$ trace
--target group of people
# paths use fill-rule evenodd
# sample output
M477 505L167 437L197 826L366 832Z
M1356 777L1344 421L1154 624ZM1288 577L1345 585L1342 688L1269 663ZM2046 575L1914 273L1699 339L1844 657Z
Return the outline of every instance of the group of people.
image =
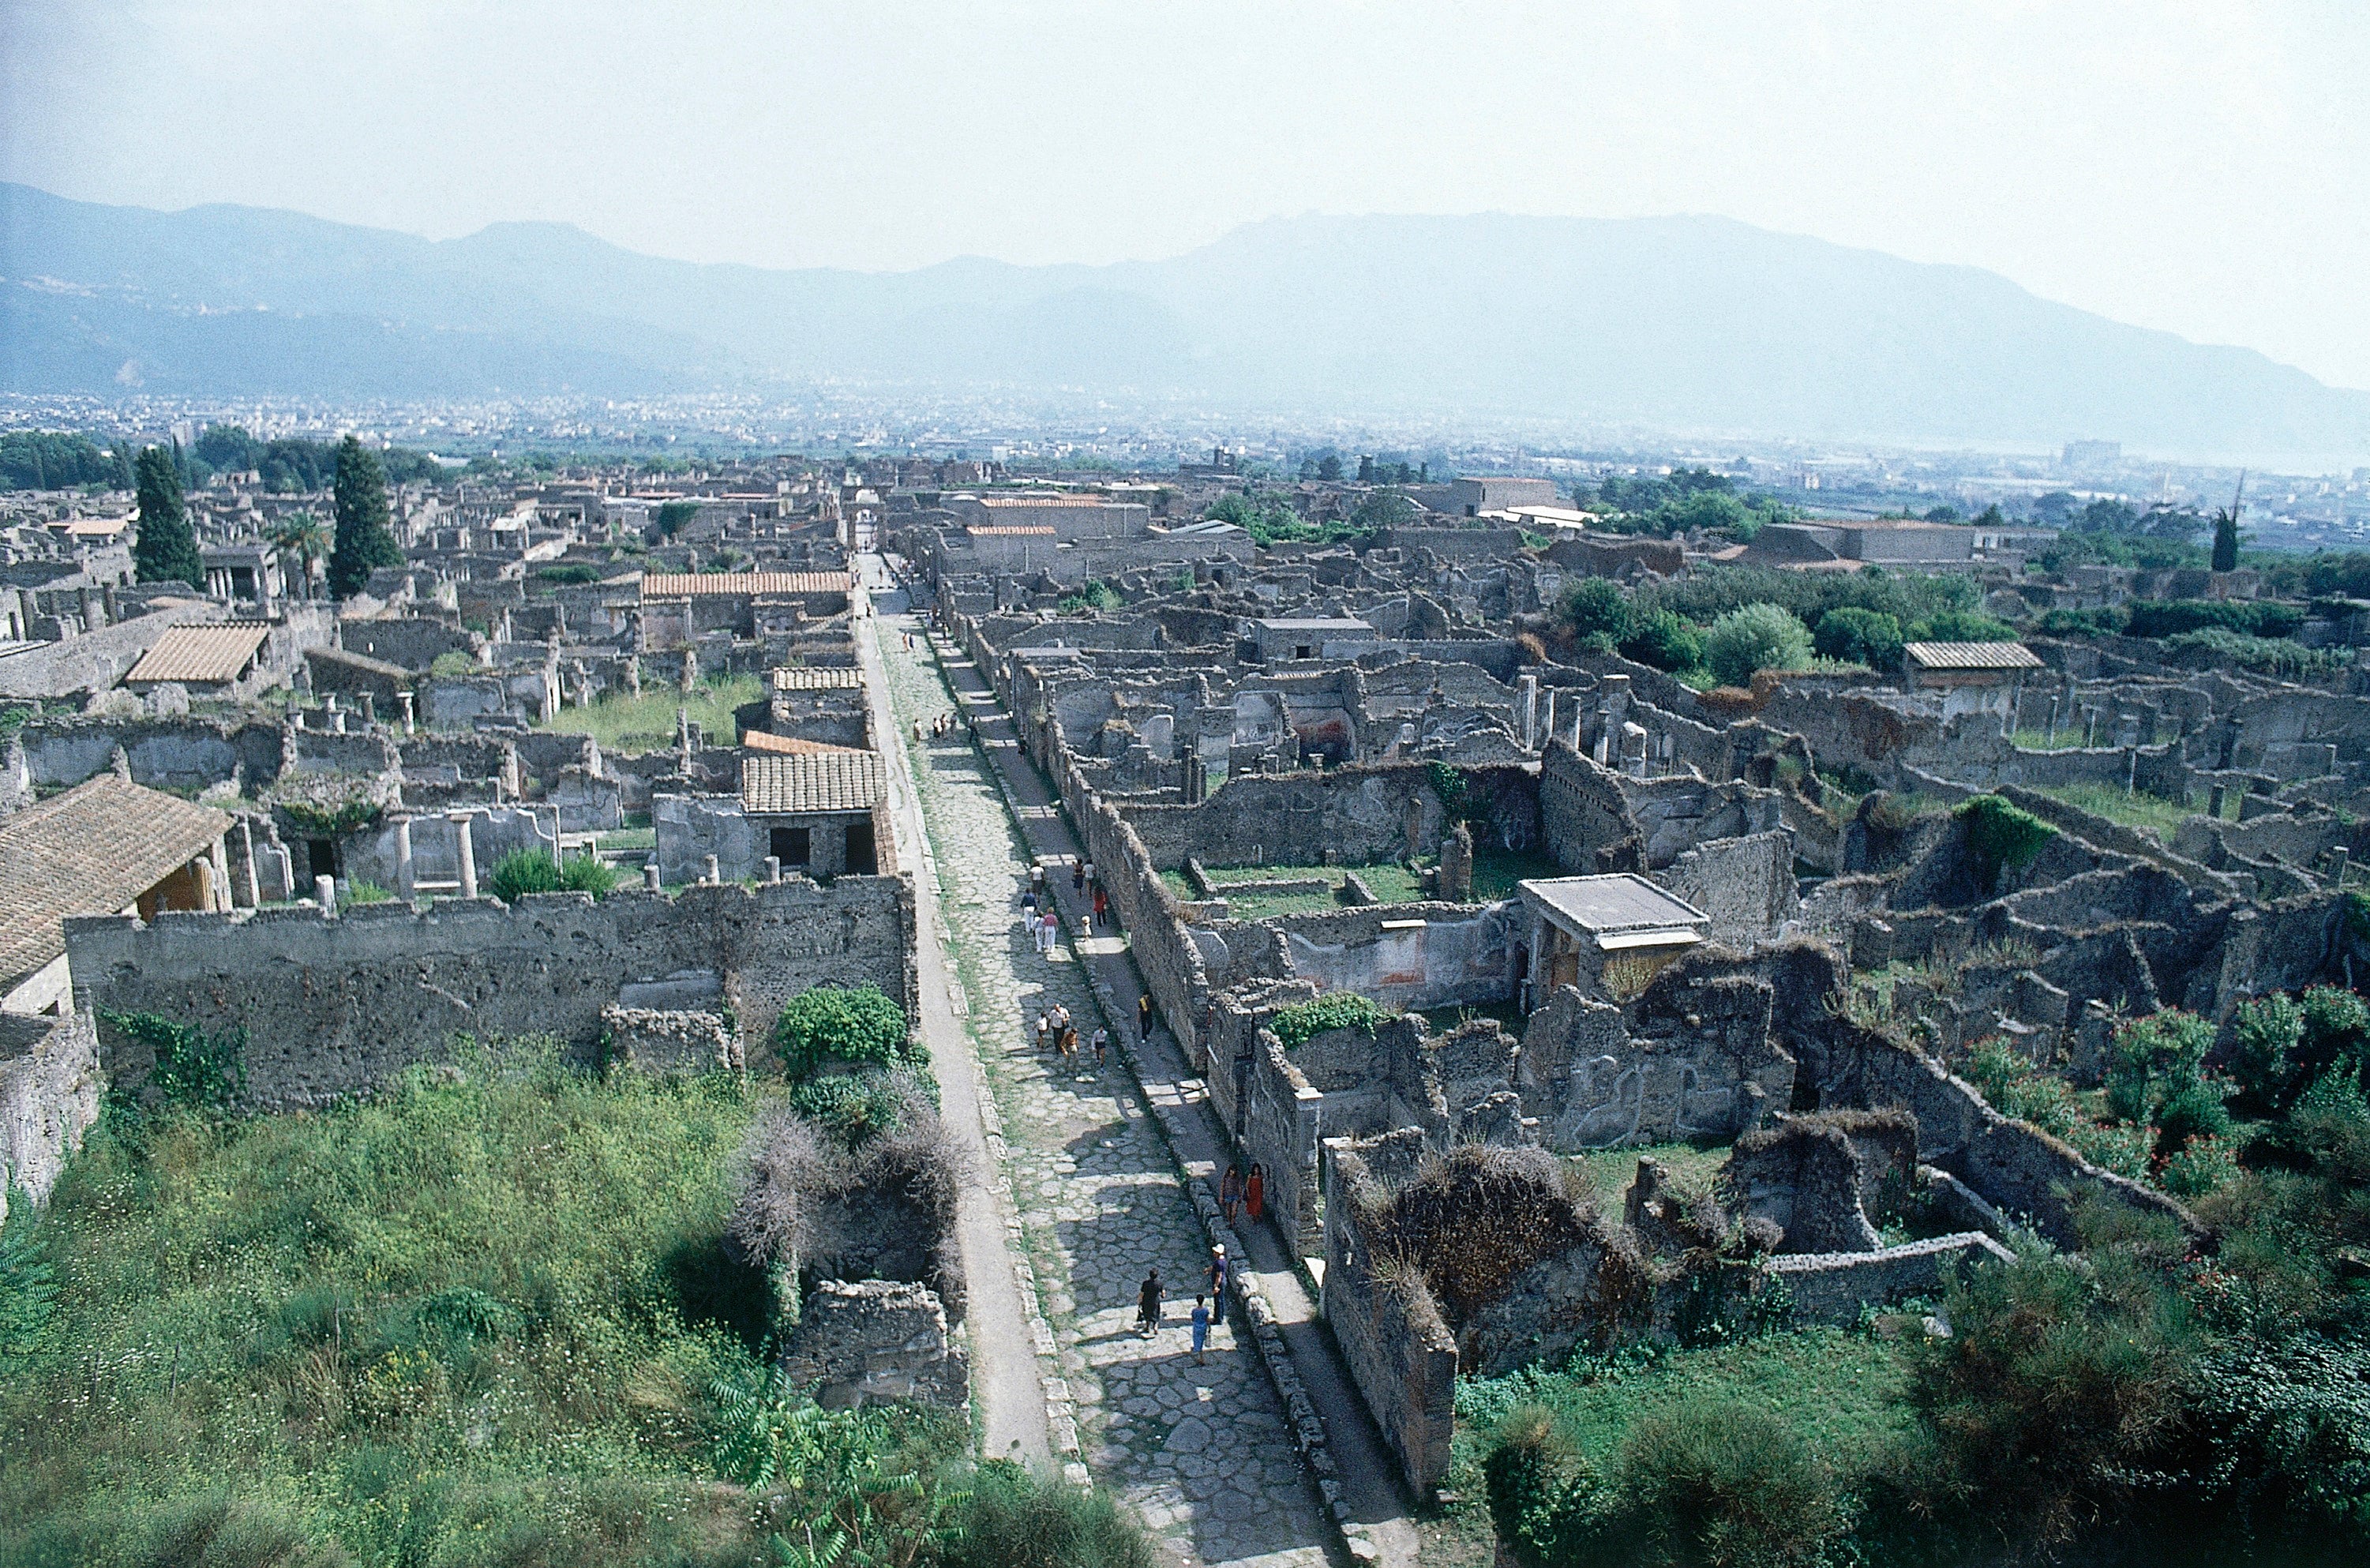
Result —
M1080 1048L1080 1035L1065 1005L1056 1002L1050 1008L1040 1010L1035 1020L1036 1048L1041 1053L1050 1046L1064 1061L1075 1059ZM1110 1039L1108 1028L1098 1026L1090 1039L1097 1067L1106 1066Z
M1212 1302L1222 1314L1231 1265L1223 1244L1214 1246L1207 1270L1205 1291L1196 1295L1189 1318L1191 1347L1197 1363L1205 1361L1207 1344L1214 1316ZM1140 1336L1150 1337L1159 1329L1166 1289L1156 1267L1150 1269L1139 1289L1136 1328Z
M943 737L951 733L959 725L968 731L972 728L973 722L968 715L948 710L930 720L915 720L915 734L916 741Z
M1229 1224L1235 1223L1238 1213L1246 1213L1252 1221L1263 1218L1265 1186L1263 1165L1254 1161L1246 1176L1238 1165L1230 1164L1221 1178L1219 1192L1220 1207Z

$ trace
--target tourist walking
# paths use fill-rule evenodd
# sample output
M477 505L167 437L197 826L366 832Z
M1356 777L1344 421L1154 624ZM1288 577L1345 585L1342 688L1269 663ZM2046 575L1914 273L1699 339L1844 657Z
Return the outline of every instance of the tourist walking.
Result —
M1149 1271L1139 1290L1137 1322L1137 1332L1148 1339L1156 1331L1159 1322L1163 1296L1163 1286L1156 1267Z
M1262 1218L1265 1192L1263 1165L1254 1162L1245 1183L1244 1205L1251 1220L1258 1221Z
M1205 1362L1205 1352L1211 1322L1211 1311L1203 1297L1197 1296L1191 1316L1192 1350L1197 1363Z
M1148 1041L1153 1027L1154 1001L1148 992L1140 994L1138 1010L1139 1041Z
M1214 1246L1208 1271L1208 1294L1223 1303L1230 1264L1223 1243Z
M1092 1043L1098 1068L1106 1066L1109 1038L1109 1032L1107 1028L1099 1025L1092 1038Z
M1047 1013L1041 1010L1037 1014L1035 1032L1035 1048L1041 1053L1047 1047L1051 1028L1051 1021Z
M1107 892L1099 885L1093 893L1093 916L1097 926L1109 927L1109 907Z
M1057 953L1059 942L1059 927L1057 916L1049 909L1042 917L1042 925L1044 939L1044 951L1049 959Z
M1082 859L1073 859L1072 877L1074 894L1083 893L1086 880L1086 866Z
M1221 1179L1219 1189L1219 1204L1224 1216L1229 1225L1234 1224L1242 1198L1242 1176L1238 1166L1230 1162Z

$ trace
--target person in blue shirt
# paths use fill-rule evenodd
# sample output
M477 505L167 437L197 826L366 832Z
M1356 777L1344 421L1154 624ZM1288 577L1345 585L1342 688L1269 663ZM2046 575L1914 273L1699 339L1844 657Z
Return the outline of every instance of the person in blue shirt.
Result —
M1205 1351L1211 1322L1211 1312L1204 1297L1197 1295L1191 1315L1191 1343L1197 1364L1205 1361Z

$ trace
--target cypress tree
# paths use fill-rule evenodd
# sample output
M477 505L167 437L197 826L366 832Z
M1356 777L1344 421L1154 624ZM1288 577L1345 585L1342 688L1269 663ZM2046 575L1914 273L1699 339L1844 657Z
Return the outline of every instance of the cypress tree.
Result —
M328 588L335 598L345 599L362 591L374 568L401 566L405 556L391 534L384 467L378 455L349 434L338 449L335 477L335 540L328 572Z
M2211 570L2216 572L2229 572L2237 570L2239 540L2236 510L2226 510L2215 513L2215 538L2212 548Z
M186 513L179 475L172 454L160 447L144 448L137 459L138 532L133 552L136 581L144 582L179 580L194 587L203 586L204 573L198 548Z

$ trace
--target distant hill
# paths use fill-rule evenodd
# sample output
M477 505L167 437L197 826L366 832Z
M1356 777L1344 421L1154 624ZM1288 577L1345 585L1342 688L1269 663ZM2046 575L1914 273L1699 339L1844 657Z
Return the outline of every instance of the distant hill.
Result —
M1192 393L1233 405L1321 412L1518 414L1686 432L2041 444L2092 434L2186 453L2370 455L2370 393L2332 388L2250 350L2203 346L2048 302L1982 270L1918 264L1714 218L1311 217L1262 221L1168 260L1026 268L968 258L902 274L705 265L639 256L566 225L511 223L443 243L256 208L212 205L172 213L77 202L0 183L0 386L11 390L409 397L574 390L603 395L689 389L777 376Z

